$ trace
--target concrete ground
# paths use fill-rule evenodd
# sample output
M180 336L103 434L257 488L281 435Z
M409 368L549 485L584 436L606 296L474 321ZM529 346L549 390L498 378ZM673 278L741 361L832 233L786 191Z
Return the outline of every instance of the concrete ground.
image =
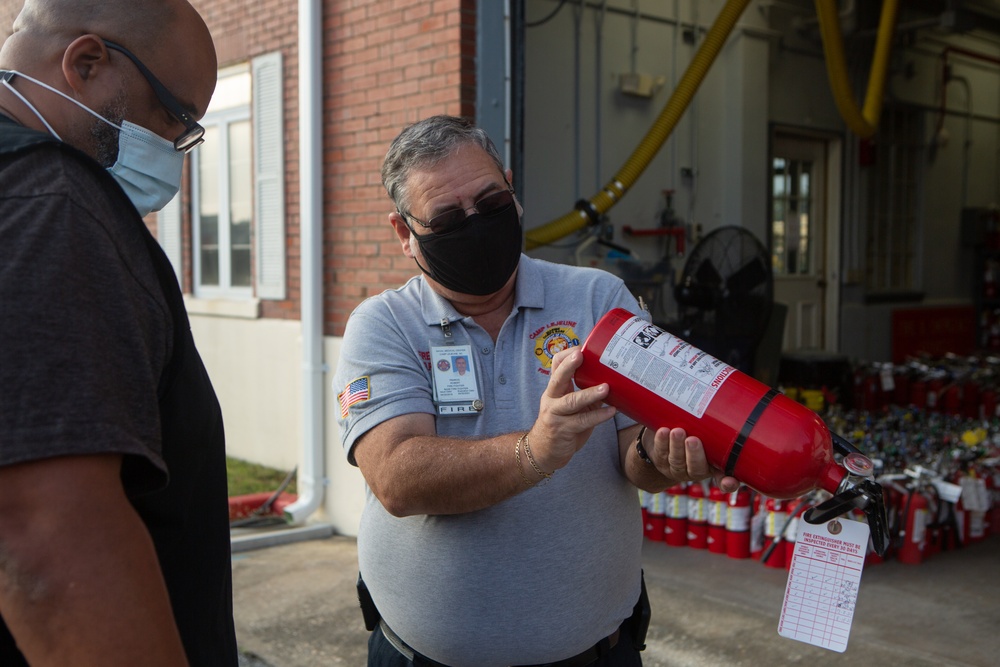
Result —
M840 666L851 664L918 667L991 667L1000 663L1000 535L963 549L939 554L916 566L892 561L866 568L862 576L847 652L839 653L778 636L777 627L788 573L748 560L735 560L701 550L668 547L661 543L644 543L644 567L653 613L644 659L645 667L752 667L777 665ZM355 539L333 536L235 553L233 558L236 629L244 667L313 667L343 665L355 667L366 665L366 639L354 587L358 569Z

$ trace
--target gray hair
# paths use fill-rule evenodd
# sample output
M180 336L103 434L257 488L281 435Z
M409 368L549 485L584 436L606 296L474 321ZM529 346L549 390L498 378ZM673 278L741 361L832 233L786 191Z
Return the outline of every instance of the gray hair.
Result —
M381 172L382 182L391 200L400 211L408 209L409 195L407 184L410 174L414 170L433 166L463 146L471 144L481 147L495 162L500 173L504 173L503 161L494 144L485 131L465 118L443 115L437 115L417 122L405 128L392 142L384 160Z

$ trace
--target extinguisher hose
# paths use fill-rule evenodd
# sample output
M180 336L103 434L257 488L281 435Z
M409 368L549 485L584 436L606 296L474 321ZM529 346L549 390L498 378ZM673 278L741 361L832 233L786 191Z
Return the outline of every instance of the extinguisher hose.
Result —
M845 438L835 433L831 432L832 442L835 450L839 453L845 456L852 453L864 455L862 451Z
M952 542L957 550L963 547L962 542L959 538L961 534L958 523L957 515L954 503L948 503L941 503L947 517L942 522L942 528L949 530L954 537ZM942 546L947 543L942 535Z
M913 497L917 490L916 488L911 488L906 495L906 500L903 507L903 510L900 516L899 529L896 535L896 548L899 549L903 546L907 537L907 528L909 513Z
M943 510L943 503L937 488L932 484L927 484L925 488L928 500L932 505L934 509L932 516L934 518L927 524L929 539L935 543L935 546L940 546L943 542L942 530L944 525Z
M807 497L797 504L788 514L783 524L772 542L768 546L762 554L761 559L761 563L766 563L772 553L778 544L783 541L783 537L788 527L802 508L811 502Z

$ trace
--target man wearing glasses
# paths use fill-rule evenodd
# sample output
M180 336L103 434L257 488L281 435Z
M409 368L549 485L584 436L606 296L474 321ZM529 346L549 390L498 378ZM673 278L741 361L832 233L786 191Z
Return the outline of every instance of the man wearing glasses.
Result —
M174 270L140 218L166 204L178 191L185 153L202 141L201 118L214 92L217 67L214 45L205 22L185 0L27 0L0 52L0 397L0 665L237 665L233 626L224 439L219 405L194 345Z
M709 468L700 441L679 429L648 432L604 404L606 384L575 392L572 378L582 359L577 347L602 315L616 306L640 310L620 279L602 271L551 264L522 255L521 207L511 187L511 175L485 132L459 117L435 116L408 127L393 141L383 164L382 179L395 210L388 216L405 253L422 273L399 288L364 301L349 318L334 383L339 396L342 441L349 461L359 467L367 483L366 502L358 535L359 593L370 637L368 665L377 667L552 665L639 666L648 613L640 571L641 523L636 487L657 491L677 482L716 476L732 491L738 483ZM465 355L476 379L476 395L455 400L436 363Z

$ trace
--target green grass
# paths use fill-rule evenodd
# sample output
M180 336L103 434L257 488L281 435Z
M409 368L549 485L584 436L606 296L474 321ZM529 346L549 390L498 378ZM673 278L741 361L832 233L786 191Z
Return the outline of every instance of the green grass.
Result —
M227 457L227 468L229 488L229 497L262 492L274 492L279 488L289 471L278 470L232 457ZM289 493L296 493L296 482L294 478L285 490Z

